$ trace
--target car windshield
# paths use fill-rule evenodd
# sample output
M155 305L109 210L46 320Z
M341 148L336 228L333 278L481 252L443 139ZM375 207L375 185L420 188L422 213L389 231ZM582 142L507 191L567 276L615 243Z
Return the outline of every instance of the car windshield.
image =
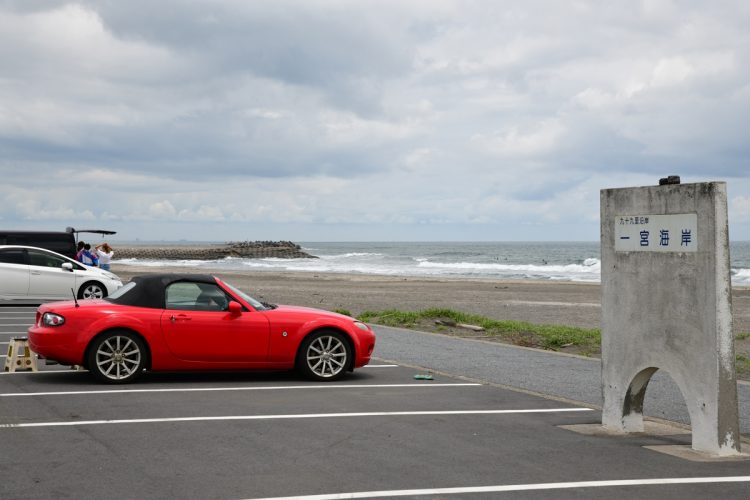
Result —
M251 306L257 310L265 310L272 309L243 292L236 287L233 286L228 283L224 282L222 283L232 292L240 297L251 305Z
M117 299L124 295L136 286L136 282L129 282L109 295L107 298L107 300Z

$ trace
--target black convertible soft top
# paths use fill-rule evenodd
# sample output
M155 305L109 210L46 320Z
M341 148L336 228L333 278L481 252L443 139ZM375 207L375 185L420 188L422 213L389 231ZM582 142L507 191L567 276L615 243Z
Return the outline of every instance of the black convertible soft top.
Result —
M167 286L175 282L186 281L200 283L216 284L216 280L213 276L200 274L178 274L152 274L132 277L131 282L136 284L122 295L115 294L115 298L109 297L104 299L116 304L141 307L165 309L165 290Z

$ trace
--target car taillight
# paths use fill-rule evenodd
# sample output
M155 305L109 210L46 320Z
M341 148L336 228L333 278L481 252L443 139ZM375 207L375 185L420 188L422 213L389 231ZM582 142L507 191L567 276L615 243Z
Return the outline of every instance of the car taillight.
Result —
M60 326L64 324L65 320L63 316L53 313L45 312L42 317L42 324L46 326Z

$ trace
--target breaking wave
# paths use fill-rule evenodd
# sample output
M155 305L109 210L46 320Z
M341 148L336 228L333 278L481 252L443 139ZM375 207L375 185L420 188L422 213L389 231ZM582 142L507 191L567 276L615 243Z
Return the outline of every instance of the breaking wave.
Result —
M592 255L599 255L598 244L584 243L525 244L437 243L316 243L305 251L320 257L315 259L293 259L271 258L253 259L233 257L217 260L166 260L122 259L115 263L176 270L183 268L201 268L218 271L246 270L263 271L288 271L310 273L343 273L376 275L449 278L540 280L586 282L599 282L601 278L601 261ZM750 261L743 247L737 247L738 260L733 260L732 281L735 286L750 286Z

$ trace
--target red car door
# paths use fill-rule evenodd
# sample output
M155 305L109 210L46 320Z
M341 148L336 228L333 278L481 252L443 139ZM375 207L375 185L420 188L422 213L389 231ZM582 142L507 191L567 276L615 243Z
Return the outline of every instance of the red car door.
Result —
M161 317L161 329L170 351L177 357L184 360L203 362L265 362L268 356L270 329L268 320L263 313L255 311L243 311L239 314L230 313L226 308L230 298L217 286L203 283L179 282L172 285L167 289L166 307ZM209 304L203 300L204 296L213 294L213 301Z
M238 316L227 312L207 311L165 310L161 318L161 328L170 350L178 358L191 361L230 362L262 362L267 360L270 328L266 316L258 312L244 312Z

